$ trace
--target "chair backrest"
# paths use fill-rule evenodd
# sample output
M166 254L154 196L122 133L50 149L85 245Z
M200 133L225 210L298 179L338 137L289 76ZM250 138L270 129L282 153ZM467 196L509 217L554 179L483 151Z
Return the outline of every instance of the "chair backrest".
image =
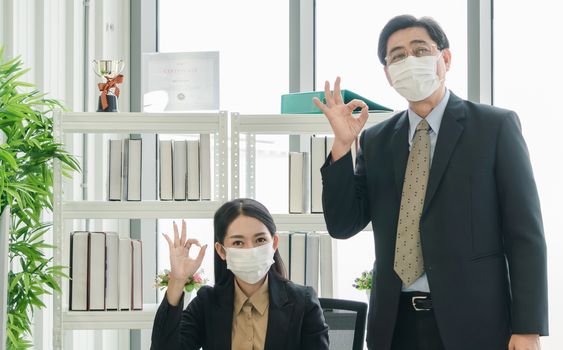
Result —
M7 334L7 313L8 303L7 305L8 297L8 283L9 261L8 253L9 251L9 235L10 213L10 207L6 206L0 217L0 350L6 349Z
M325 320L329 327L330 350L362 350L364 345L364 340L368 303L341 299L319 298L320 304L324 312Z

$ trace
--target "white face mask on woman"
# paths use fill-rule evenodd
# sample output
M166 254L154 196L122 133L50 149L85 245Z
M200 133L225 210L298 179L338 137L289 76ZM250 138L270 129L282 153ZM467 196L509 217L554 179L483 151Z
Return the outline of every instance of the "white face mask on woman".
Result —
M437 74L437 63L440 55L433 56L425 56L421 57L409 56L402 62L395 64L388 65L388 70L392 85L399 94L409 101L415 102L423 100L430 96L440 87L441 81Z
M255 284L263 278L269 270L274 261L273 257L275 252L272 242L253 248L239 248L225 247L226 255L227 269L231 270L236 277L250 284Z

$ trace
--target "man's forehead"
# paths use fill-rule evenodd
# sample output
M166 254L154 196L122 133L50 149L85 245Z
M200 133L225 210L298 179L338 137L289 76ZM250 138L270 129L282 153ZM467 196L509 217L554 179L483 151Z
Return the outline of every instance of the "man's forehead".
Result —
M432 39L425 28L419 27L412 27L399 30L393 33L389 38L387 42L387 50L388 52L393 49L399 47L405 47L417 42L421 42L421 41L433 43Z

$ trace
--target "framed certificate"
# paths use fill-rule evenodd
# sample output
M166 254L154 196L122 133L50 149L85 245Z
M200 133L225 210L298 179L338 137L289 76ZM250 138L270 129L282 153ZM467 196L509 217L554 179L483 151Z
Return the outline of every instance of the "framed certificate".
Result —
M180 52L178 53L149 53L143 54L143 101L144 111L150 112L171 111L219 110L219 52Z

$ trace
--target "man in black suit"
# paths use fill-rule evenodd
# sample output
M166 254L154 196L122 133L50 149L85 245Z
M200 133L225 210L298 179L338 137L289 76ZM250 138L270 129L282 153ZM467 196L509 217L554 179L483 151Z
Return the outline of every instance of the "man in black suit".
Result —
M461 100L445 87L445 77L451 61L448 39L439 25L433 19L398 16L389 21L380 34L378 54L390 84L408 101L408 110L365 130L360 137L354 172L350 149L366 122L368 115L366 103L357 100L344 104L340 95L340 78L336 79L333 95L328 80L325 84L326 104L314 100L331 124L336 139L331 153L322 169L324 216L331 236L342 239L353 236L372 222L377 260L374 285L371 292L367 342L370 349L383 350L392 349L515 350L540 348L539 337L548 334L546 252L539 200L528 154L517 115L511 111ZM355 108L362 108L359 115L351 114Z

